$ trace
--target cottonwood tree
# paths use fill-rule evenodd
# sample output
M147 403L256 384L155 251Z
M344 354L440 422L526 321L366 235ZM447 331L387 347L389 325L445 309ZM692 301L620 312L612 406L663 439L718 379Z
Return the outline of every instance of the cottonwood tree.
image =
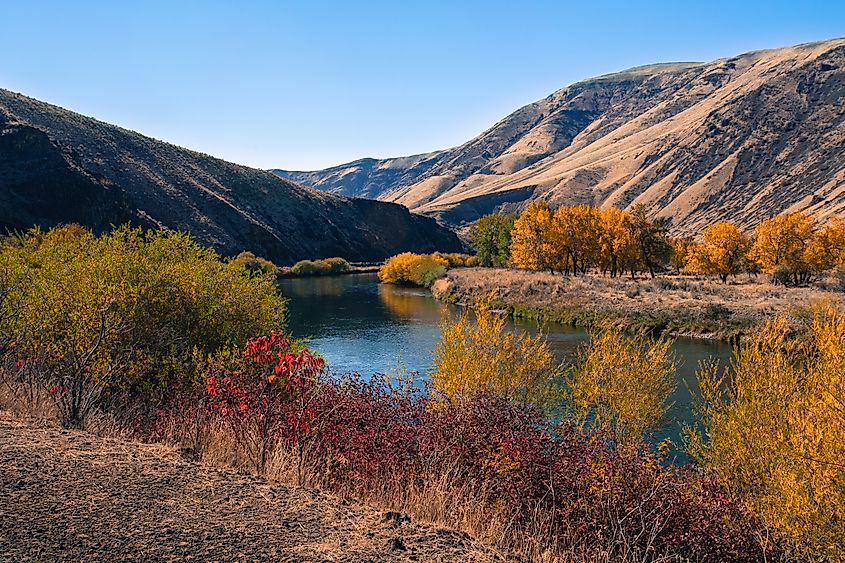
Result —
M550 249L549 236L553 215L547 203L541 199L530 203L520 216L515 222L511 234L511 264L517 268L532 270L552 269L552 264L548 258L552 253Z
M504 267L507 263L510 255L511 237L511 232L517 217L512 214L507 215L489 214L480 218L471 225L469 234L480 265L487 267Z
M815 231L815 222L812 217L803 213L798 212L784 214L765 220L758 225L755 232L755 240L749 255L760 267L762 271L772 274L776 282L779 278L773 275L781 271L796 285L809 282L813 273L810 267L805 260L805 253Z
M689 254L686 269L692 273L718 275L722 282L727 283L728 276L734 276L742 272L745 267L747 253L750 247L750 242L734 223L726 222L720 222L707 227L703 234L703 243L693 246Z

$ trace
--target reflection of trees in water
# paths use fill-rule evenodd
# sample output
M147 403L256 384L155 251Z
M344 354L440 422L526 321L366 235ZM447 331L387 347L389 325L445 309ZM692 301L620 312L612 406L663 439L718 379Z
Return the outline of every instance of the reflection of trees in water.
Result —
M348 281L339 276L329 276L325 277L313 276L315 277L294 278L283 280L279 283L279 287L282 294L287 297L305 297L324 296L339 297L344 293L344 289L348 286Z
M378 295L385 308L394 316L405 319L410 318L431 322L437 322L440 317L442 306L423 290L404 288L381 283L378 287Z

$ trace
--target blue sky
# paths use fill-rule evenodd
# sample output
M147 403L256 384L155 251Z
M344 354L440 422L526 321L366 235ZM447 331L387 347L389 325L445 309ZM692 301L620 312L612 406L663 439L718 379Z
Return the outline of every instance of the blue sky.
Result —
M360 2L298 1L78 1L0 0L0 86L168 141L240 163L265 168L314 169L366 156L398 156L454 146L468 140L512 111L578 79L654 62L712 59L748 51L845 35L845 1L647 2L482 1L420 2L409 0Z

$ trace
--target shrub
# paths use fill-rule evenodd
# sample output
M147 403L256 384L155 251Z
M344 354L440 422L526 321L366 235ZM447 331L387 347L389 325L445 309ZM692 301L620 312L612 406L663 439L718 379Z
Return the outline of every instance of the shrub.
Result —
M193 383L192 350L210 352L245 339L249 335L283 325L285 302L276 289L274 275L258 273L248 277L223 262L213 250L201 248L188 235L151 231L146 233L124 227L98 237L77 226L70 226L43 232L36 230L0 242L0 285L4 294L0 302L0 333L4 342L15 342L15 346L4 350L6 365L39 362L37 387L52 397L64 425L79 426L92 411L123 401L139 401L148 406ZM9 381L17 376L6 369L2 374Z
M787 546L792 558L840 560L845 552L845 467L842 463L845 445L845 353L845 314L836 308L828 307L816 312L807 341L790 337L787 320L782 317L770 322L739 346L729 371L720 370L717 364L705 364L699 374L699 385L703 395L702 413L705 432L692 434L693 451L708 470L740 495Z
M432 405L423 393L394 391L383 380L320 380L308 393L308 424L296 438L289 424L271 425L272 442L278 450L292 449L301 452L312 482L342 495L355 495L392 505L399 510L415 509L416 516L461 525L507 549L518 549L531 558L583 554L615 559L634 556L649 560L672 556L704 560L754 560L763 557L754 536L761 531L757 523L716 484L693 473L664 465L644 448L616 449L602 432L583 432L569 424L554 425L538 411L489 393L466 395L462 401ZM302 412L293 394L280 393L279 412ZM158 412L153 424L139 425L139 430L171 425L165 419L184 410ZM221 416L212 409L210 419Z
M328 265L319 261L305 260L301 260L293 265L291 268L291 274L297 276L307 276L324 275L330 272Z
M435 252L431 255L436 259L441 259L446 261L447 268L468 267L476 265L478 262L476 257L468 254L458 253L447 253Z
M204 377L208 399L208 404L237 437L238 443L246 446L248 455L259 474L265 469L269 453L276 447L278 439L286 435L290 445L301 449L304 445L304 437L309 434L313 413L309 405L325 362L305 348L299 349L284 335L274 332L270 335L247 340L242 362L233 363L237 369L232 369L231 353L222 357L231 361L218 362L219 358L209 357ZM300 462L300 475L303 466Z
M437 255L419 254L408 252L392 256L379 268L378 277L383 283L404 284L411 284L429 288L435 280L445 275L448 264L447 260Z
M334 274L347 272L351 270L351 266L348 261L342 258L338 257L331 257L333 258L328 258L321 261L327 265L330 273Z
M560 373L552 352L541 335L533 336L526 333L516 333L505 329L505 317L491 310L488 304L480 303L474 309L474 323L470 316L470 310L464 309L455 321L446 316L441 322L441 337L436 346L434 359L435 369L431 376L434 387L452 400L458 400L483 392L495 393L523 404L545 405L554 396Z
M672 341L664 339L650 341L637 336L631 336L614 329L603 329L591 335L589 344L579 349L576 361L567 378L567 395L571 412L581 424L612 430L622 441L639 443L647 430L657 428L663 421L669 406L668 399L674 389L675 361L669 350Z
M252 252L244 251L237 255L230 263L233 268L251 273L271 274L275 275L278 274L278 268L270 261L260 257L255 256Z

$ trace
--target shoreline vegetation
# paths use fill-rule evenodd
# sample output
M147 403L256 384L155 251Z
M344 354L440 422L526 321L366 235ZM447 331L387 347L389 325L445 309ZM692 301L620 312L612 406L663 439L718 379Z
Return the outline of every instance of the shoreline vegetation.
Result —
M788 287L773 284L761 278L743 278L726 285L711 279L689 275L671 275L650 279L609 278L594 274L572 277L523 270L482 268L455 268L431 285L432 296L445 303L470 307L481 301L516 318L557 323L589 329L607 325L629 332L641 332L653 335L683 336L733 341L752 332L755 327L779 314L791 317L795 328L811 316L815 306L840 299L840 292L814 287Z
M556 365L545 337L506 331L503 316L483 301L455 318L443 317L430 383L421 387L399 369L388 378L328 374L323 357L285 332L286 306L275 272L225 259L184 234L121 228L99 235L73 225L0 239L0 407L26 417L36 416L64 427L174 446L201 463L358 499L469 534L508 554L534 561L737 561L840 560L845 552L845 468L841 463L845 433L841 407L845 402L845 312L834 302L807 312L808 331L796 336L780 313L737 344L728 366L704 362L697 373L696 414L687 433L690 464L678 464L666 444L650 440L670 407L675 360L666 338L626 334L612 327L601 327L578 351L573 365ZM397 281L425 282L451 263L448 256L407 254L385 272L398 274ZM606 278L554 276L569 283L594 283L606 293ZM485 280L540 274L497 269ZM43 487L43 475L33 475L27 491ZM450 278L485 270L453 268ZM453 264L466 266L470 258L455 255ZM666 277L646 281L665 285Z
M234 267L240 268L253 274L257 273L274 275L278 278L292 278L339 275L361 273L374 273L378 271L381 265L380 263L351 263L340 257L310 260L301 260L290 266L277 266L272 262L247 251L243 251L230 260Z

